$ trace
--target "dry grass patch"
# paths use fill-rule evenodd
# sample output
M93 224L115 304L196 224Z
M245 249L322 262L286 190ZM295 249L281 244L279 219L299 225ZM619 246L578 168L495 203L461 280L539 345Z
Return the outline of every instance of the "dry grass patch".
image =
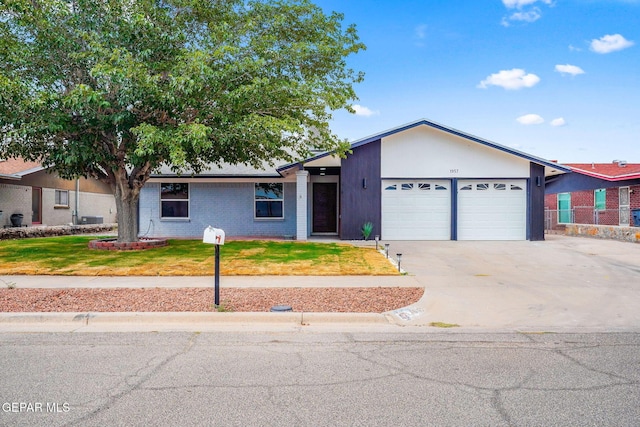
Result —
M111 276L191 276L213 275L214 267L213 246L198 241L170 240L168 246L140 251L109 251L89 250L87 245L91 237L83 236L65 236L65 237L30 239L11 241L0 241L0 275L52 275ZM347 244L280 241L232 241L221 247L221 275L398 275L397 270L376 249L357 247Z

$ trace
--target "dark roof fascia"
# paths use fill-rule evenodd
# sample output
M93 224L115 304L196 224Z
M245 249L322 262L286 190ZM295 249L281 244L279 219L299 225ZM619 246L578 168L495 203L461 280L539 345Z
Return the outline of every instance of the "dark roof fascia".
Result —
M413 128L422 125L426 125L442 131L486 146L527 160L531 162L555 169L559 171L568 173L573 172L571 168L501 145L439 124L425 119L422 119L376 134L352 142L350 148L352 149L380 140L384 138ZM309 158L302 161L291 163L277 168L278 172L298 166L303 163L319 159L326 156L334 154L334 152L324 152Z
M413 128L422 125L426 125L438 130L460 137L515 156L523 158L534 163L553 168L560 171L567 172L572 172L571 168L507 147L475 136L425 119L422 119L391 129L381 133L370 136L352 143L351 148L355 148L381 139Z
M302 164L317 160L331 155L335 154L335 151L326 151L305 159L299 161L286 164L276 168L276 171L281 174L285 171L289 169L296 168L301 168Z

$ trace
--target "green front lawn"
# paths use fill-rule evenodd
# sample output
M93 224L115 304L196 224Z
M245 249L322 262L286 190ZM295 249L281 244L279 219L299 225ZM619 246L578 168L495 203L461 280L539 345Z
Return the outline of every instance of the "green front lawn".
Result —
M170 240L166 247L137 251L105 251L88 249L88 242L97 238L93 236L64 236L58 237L0 241L0 275L22 274L37 275L111 275L115 276L138 275L150 276L161 275L213 275L214 246L197 240ZM399 273L383 256L372 248L355 247L349 244L284 241L230 241L221 248L221 275L394 275Z

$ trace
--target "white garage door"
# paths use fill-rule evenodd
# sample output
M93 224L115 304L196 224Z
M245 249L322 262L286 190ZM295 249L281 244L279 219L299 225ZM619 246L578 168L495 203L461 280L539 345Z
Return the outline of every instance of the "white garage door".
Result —
M459 180L458 185L457 226L458 240L526 240L526 180Z
M382 238L386 240L449 240L451 235L451 183L446 180L383 180L382 185Z

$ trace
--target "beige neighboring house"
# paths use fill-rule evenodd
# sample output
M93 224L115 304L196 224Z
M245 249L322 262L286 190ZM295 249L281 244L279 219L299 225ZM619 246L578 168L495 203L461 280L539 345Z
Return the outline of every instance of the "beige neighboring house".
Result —
M0 159L0 225L4 227L15 225L11 218L18 220L20 213L22 226L83 224L94 223L116 223L116 207L114 197L109 185L94 179L64 180L54 173L50 173L38 163L25 161L21 159Z

